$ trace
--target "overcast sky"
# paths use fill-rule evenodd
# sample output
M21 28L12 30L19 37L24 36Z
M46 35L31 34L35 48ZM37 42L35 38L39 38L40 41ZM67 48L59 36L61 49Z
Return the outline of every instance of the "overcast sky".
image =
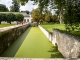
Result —
M21 6L20 9L20 11L24 11L27 10L31 11L39 6L37 5L33 5L32 3L34 2L29 1L28 4L27 2L25 6ZM0 4L3 4L7 6L8 8L9 10L11 5L12 7L12 0L0 0Z
M32 11L32 10L37 8L39 6L37 5L33 5L33 3L34 2L30 1L29 2L24 5L26 6L21 6L20 9L20 11L26 11L24 10ZM7 6L10 11L10 6L12 6L12 0L0 0L0 4L2 4L6 5L6 8ZM55 14L54 10L50 11L53 13L51 14Z

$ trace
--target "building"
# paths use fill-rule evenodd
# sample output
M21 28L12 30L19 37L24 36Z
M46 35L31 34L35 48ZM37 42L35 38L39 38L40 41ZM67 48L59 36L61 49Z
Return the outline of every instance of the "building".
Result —
M21 14L25 17L24 18L23 22L27 23L31 23L32 18L31 15L32 14L28 14L25 12L12 12L15 14Z

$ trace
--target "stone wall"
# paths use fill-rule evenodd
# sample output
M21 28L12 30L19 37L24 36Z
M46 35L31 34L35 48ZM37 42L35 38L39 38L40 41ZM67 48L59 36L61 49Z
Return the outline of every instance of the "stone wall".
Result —
M80 58L80 38L76 37L66 33L64 33L58 30L54 29L53 32L53 38L55 36L57 37L55 37L58 48L58 49L62 54L64 57L69 58ZM54 42L54 39L53 40Z
M52 35L51 33L50 33L45 29L40 26L39 27L49 40L50 42L51 40L52 44L55 44L53 45L58 46L58 49L61 54L66 58L80 58L80 38L78 37L73 36L69 34L63 32L57 29L53 29Z
M31 25L18 25L9 27L1 28L0 31L0 53L2 53L6 48L10 46L12 42L14 42L26 29Z
M40 26L38 26L41 30L46 36L49 40L50 42L52 39L52 34L47 31L47 30L43 28L39 25Z
M49 40L51 43L52 41L52 45L53 43L56 47L56 38L55 37L57 36L52 33L48 31L41 26L40 25L38 26L45 35ZM53 37L53 35L54 35L54 36Z

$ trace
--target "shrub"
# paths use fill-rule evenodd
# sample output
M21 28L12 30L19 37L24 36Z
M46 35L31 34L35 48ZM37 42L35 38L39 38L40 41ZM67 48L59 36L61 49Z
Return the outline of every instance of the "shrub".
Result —
M24 17L22 14L16 14L16 21L23 21Z
M7 20L11 25L11 21L15 21L16 17L16 15L12 13L8 13L7 15L6 13Z
M0 24L2 20L3 21L8 21L11 25L11 21L15 21L16 17L15 14L11 13L0 13Z
M1 21L5 21L6 17L6 14L0 13L0 23L1 25Z

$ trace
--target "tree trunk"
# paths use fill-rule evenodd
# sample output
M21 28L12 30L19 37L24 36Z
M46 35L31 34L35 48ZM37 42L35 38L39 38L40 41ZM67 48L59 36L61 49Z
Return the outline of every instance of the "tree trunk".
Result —
M63 24L62 15L62 11L60 11L59 18L60 25L61 24Z

